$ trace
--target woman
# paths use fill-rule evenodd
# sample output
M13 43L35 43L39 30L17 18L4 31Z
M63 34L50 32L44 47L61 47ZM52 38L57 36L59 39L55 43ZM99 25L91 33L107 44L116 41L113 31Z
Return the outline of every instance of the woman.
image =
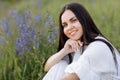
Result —
M95 41L95 39L100 39L104 40L108 42L108 41L98 29L87 11L86 10L81 4L77 3L71 3L66 5L65 5L61 11L59 18L59 27L60 31L59 40L58 52L53 55L46 61L44 69L46 70L44 71L48 71L43 80L119 80L117 77L117 70L115 66L115 64L112 53L110 49L104 42L100 41Z

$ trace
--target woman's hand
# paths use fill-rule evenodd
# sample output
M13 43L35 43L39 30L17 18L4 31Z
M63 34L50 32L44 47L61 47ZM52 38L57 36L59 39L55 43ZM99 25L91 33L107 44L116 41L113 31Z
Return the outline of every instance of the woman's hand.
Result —
M67 52L67 54L71 52L75 52L84 44L79 40L75 41L77 40L68 39L65 44L63 49Z

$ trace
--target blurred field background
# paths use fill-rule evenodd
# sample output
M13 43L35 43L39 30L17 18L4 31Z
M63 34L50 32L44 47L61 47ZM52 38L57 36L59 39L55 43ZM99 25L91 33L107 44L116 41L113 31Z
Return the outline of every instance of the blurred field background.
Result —
M41 80L45 73L43 70L43 66L44 62L50 55L55 53L57 49L58 41L58 20L59 12L62 6L67 3L70 2L79 2L84 5L87 10L88 10L94 21L103 34L114 44L116 48L120 51L120 0L0 0L0 80Z

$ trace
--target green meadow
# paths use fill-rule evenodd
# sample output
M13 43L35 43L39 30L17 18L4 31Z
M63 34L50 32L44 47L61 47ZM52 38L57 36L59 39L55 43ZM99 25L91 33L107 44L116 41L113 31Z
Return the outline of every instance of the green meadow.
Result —
M120 0L0 0L0 80L42 80L42 79L45 74L43 67L45 61L49 56L53 54L57 51L59 30L58 29L58 19L60 10L64 4L71 2L79 2L87 9L97 26L101 31L111 42L120 52Z

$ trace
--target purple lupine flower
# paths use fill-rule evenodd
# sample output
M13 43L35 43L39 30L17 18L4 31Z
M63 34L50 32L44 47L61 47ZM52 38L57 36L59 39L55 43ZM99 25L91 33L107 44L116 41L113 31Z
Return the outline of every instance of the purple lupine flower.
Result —
M17 51L19 55L24 55L25 50L27 49L28 51L28 48L26 48L26 44L27 44L26 40L22 37L21 37L17 39L16 44L16 51Z
M0 39L0 45L4 44L5 42L5 40L4 39Z
M46 15L47 21L46 19L45 25L49 27L52 27L53 23L53 19L52 16L51 16L47 14Z
M5 33L5 36L8 37L11 35L11 28L9 26L9 21L4 17L2 20L2 25L1 25Z
M22 54L21 53L24 54L24 53L21 52L26 52L26 51L30 51L30 47L33 46L35 47L38 45L34 43L37 42L37 37L36 36L37 36L37 33L35 28L28 27L26 24L23 24L20 28L21 29L21 32L20 32L21 34L20 34L20 37L19 37L17 42L19 42L20 44L16 45L16 48L21 48L21 49L16 49L18 53ZM20 44L22 44L20 45ZM21 45L22 45L22 46ZM17 47L18 46L18 47ZM20 51L21 50L21 51Z
M40 16L34 16L33 20L34 19L37 23L38 22L42 19L41 18Z
M23 18L22 14L18 14L16 17L16 22L18 27L20 27L23 23Z
M52 32L51 37L52 35L52 39L55 39L57 35L58 29L58 27L56 27Z
M46 14L47 19L45 23L45 24L48 28L48 32L49 32L47 39L48 37L48 44L52 44L54 40L56 37L56 32L57 34L56 29L58 29L53 26L54 24L53 25L53 20L52 16L51 16L48 14Z
M49 16L49 22L50 20L49 24L52 25L53 25L53 20L52 16Z
M37 37L37 33L36 28L31 28L29 32L30 37L28 38L32 38L31 41L32 39L33 46L34 48L38 48L39 46L39 39Z
M52 44L52 42L51 35L48 35L48 44Z
M47 21L45 23L47 27L49 25L49 21Z
M28 30L28 25L24 24L22 24L20 28L21 30L21 35L24 35L29 31ZM24 34L24 33L25 33L25 34Z
M24 53L24 49L27 49L28 51L28 48L26 48L26 44L29 42L26 41L26 37L27 27L25 24L21 24L21 26L19 28L21 29L20 36L17 40L16 43L16 50L18 53L23 55Z
M18 55L23 55L24 54L23 45L20 38L18 38L16 42L16 51L20 54Z
M13 17L17 15L18 13L18 11L16 10L9 10L9 15Z
M52 44L55 39L57 36L58 28L56 27L55 29L51 31L51 32L48 36L48 44Z
M30 17L31 12L32 11L28 8L24 10L24 21L26 25L30 25L31 15Z

